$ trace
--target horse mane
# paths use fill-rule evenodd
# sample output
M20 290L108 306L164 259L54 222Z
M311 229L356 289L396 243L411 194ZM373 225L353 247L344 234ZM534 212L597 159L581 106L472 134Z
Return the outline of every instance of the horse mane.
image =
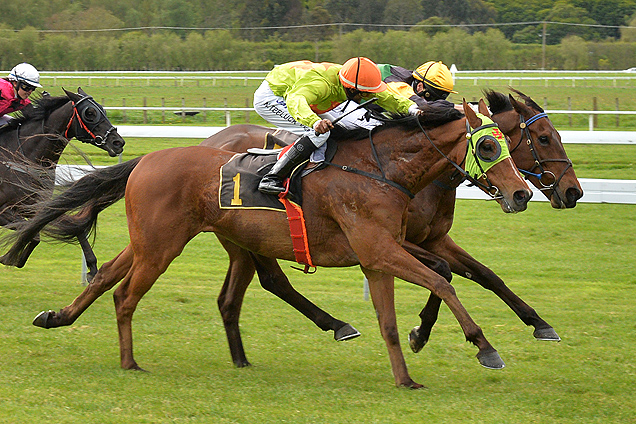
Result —
M482 90L488 104L490 110L493 115L498 114L504 112L511 111L514 109L510 101L508 96L500 92L497 92L493 90Z
M511 87L509 87L509 89L518 95L520 99L522 99L526 105L527 106L538 111L539 113L543 113L544 109L538 105L535 101L528 96L521 92Z
M420 107L420 114L418 118L411 115L395 114L389 114L390 118L371 114L371 117L382 121L382 124L372 130L376 133L391 128L400 127L406 130L413 130L422 128L427 129L432 129L464 117L463 113L455 108L451 103L438 104L430 103ZM337 141L348 139L358 140L369 137L369 130L365 128L346 129L337 124L332 131L331 137Z
M10 121L7 126L3 128L0 132L8 131L16 129L19 126L29 121L37 121L46 119L51 113L69 102L71 100L66 96L53 97L46 95L35 100L15 114L15 118Z

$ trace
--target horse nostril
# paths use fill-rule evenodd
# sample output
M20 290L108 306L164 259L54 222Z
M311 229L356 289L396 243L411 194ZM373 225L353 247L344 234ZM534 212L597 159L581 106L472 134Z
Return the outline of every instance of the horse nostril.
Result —
M572 187L567 189L566 194L568 198L568 200L575 201L579 199L583 196L583 192L576 187Z
M530 199L532 196L532 192L531 192L527 190L518 190L513 194L513 198L516 204L522 205L527 204L527 203Z

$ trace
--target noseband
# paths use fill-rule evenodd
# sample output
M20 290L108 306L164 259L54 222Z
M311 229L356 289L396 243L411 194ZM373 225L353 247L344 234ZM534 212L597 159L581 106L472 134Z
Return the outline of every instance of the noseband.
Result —
M116 131L116 128L111 124L109 129L105 132L103 136L94 134L95 129L101 122L105 120L110 124L103 109L95 102L91 96L84 96L77 102L72 102L74 111L68 123L64 136L68 139L68 134L72 124L76 120L80 127L88 137L77 133L75 137L82 142L93 144L98 147L103 146L111 132ZM91 118L86 115L87 110L92 106L98 113L97 118Z
M551 190L560 198L556 188L565 174L572 165L572 161L568 159L540 159L536 150L534 141L528 128L534 122L542 118L549 119L547 113L543 112L533 116L526 121L520 113L520 122L519 126L521 130L521 136L518 142L514 148L510 150L510 153L514 152L521 144L525 135L529 148L534 159L534 165L530 170L526 170L519 168L519 172L526 176L534 176L542 186L541 191ZM558 178L550 171L544 169L543 164L549 162L565 162L567 165ZM539 173L531 172L537 168L539 169ZM552 183L548 182L552 179Z

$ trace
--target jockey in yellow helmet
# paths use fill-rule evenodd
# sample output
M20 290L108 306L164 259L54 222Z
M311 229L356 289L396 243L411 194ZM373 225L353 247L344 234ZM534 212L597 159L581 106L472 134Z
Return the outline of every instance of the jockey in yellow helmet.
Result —
M378 65L382 73L383 80L387 85L388 90L410 99L419 104L440 100L445 100L450 93L458 93L453 90L454 84L452 76L447 66L441 62L429 61L419 66L416 70L412 71L401 67L390 65Z

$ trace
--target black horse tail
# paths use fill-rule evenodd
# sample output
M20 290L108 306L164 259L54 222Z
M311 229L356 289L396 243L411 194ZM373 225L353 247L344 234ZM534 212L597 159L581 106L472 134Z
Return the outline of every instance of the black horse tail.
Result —
M16 263L27 246L39 233L43 233L56 240L68 243L77 241L78 236L87 236L95 230L98 214L124 197L128 178L142 157L139 157L123 163L99 169L89 173L67 187L63 187L62 193L52 198L44 199L30 206L29 210L32 214L32 218L27 221L16 224L10 227L16 231L7 235L3 241L4 245L11 245L10 249L3 257L3 263L8 264Z

